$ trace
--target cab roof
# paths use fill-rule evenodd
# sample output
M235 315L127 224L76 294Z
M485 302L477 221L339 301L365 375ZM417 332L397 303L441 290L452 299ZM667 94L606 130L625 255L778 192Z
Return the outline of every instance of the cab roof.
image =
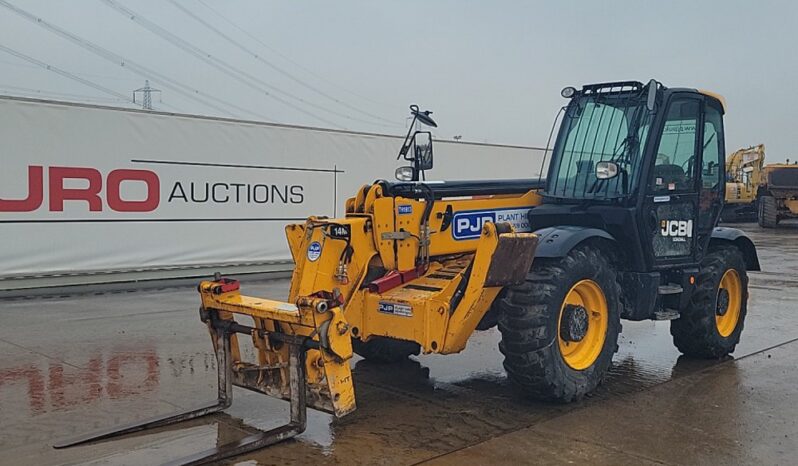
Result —
M720 94L708 90L700 89L695 90L701 94L710 97L714 98L719 101L722 107L724 113L726 113L727 107L726 103L726 99Z

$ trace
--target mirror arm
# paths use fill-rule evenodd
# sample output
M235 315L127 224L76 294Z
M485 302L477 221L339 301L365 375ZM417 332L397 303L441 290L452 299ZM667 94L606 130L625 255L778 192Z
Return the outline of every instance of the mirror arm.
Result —
M410 137L413 131L416 121L417 117L414 113L414 117L410 125L402 146L396 160L398 160L402 157L407 155L410 147Z

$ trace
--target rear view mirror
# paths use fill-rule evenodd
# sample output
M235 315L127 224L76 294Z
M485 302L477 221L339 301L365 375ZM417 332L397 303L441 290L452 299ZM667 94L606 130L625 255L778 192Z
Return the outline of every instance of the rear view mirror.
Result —
M596 172L595 172L597 179L601 180L605 179L609 179L613 178L618 175L619 171L619 167L616 163L607 161L601 161L596 164Z
M657 91L657 80L651 79L647 85L648 89L647 99L646 106L649 111L654 111L656 103Z
M416 132L413 139L414 154L417 165L415 168L420 171L429 170L433 167L433 155L432 136L430 132Z

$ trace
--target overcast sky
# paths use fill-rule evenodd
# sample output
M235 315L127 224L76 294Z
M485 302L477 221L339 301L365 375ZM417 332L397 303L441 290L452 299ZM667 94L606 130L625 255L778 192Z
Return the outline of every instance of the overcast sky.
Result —
M795 140L798 30L798 1L552 1L548 2L384 1L350 1L158 0L1 0L128 60L126 67L104 59L0 6L0 45L128 97L147 78L162 91L162 103L155 96L156 109L387 133L402 133L410 102L432 110L440 126L437 137L463 136L462 140L544 146L553 117L564 102L558 93L562 87L602 81L658 79L667 86L707 88L727 98L727 150L765 142L769 162L798 158ZM43 96L126 106L120 99L0 51L0 93ZM138 20L162 28L174 36L163 38L108 4L134 11ZM233 41L225 39L196 19L206 22ZM134 72L137 65L159 73Z

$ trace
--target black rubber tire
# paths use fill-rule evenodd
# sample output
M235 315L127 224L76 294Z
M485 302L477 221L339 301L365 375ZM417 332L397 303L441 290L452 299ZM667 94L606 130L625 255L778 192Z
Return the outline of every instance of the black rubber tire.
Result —
M758 224L764 228L775 228L778 223L778 209L775 198L771 196L766 195L760 197L758 203Z
M357 338L352 339L353 351L368 361L379 363L394 363L402 361L413 355L418 355L420 352L420 345L414 342L383 337L377 337L375 336L364 342Z
M671 332L675 346L682 353L690 357L714 359L723 357L733 352L739 342L747 312L748 282L744 258L740 250L732 246L723 246L710 250L702 261L699 273L696 279L696 287L687 309L682 310L680 318L671 321ZM728 337L721 336L716 325L715 312L720 281L724 273L731 268L735 269L740 277L742 286L742 299L739 319L736 328Z
M503 363L509 379L518 387L525 396L536 399L565 402L577 401L596 388L602 381L618 348L617 341L621 329L620 318L620 289L614 267L599 248L583 244L572 250L566 257L559 259L535 259L524 284L507 288L507 293L501 303L498 326L502 336L499 347L505 358ZM590 279L596 282L604 293L608 307L608 327L603 348L594 363L584 370L573 370L563 359L557 340L559 316L565 296L575 283L584 279Z

